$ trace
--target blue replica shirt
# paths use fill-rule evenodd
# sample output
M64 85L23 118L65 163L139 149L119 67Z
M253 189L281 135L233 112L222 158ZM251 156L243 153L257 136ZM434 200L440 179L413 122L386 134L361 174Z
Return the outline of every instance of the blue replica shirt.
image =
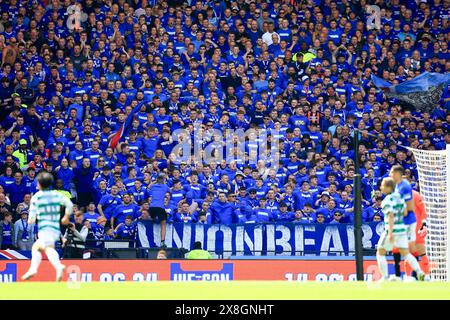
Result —
M29 188L27 188L26 184L23 180L18 186L15 182L7 186L6 191L9 195L10 200L11 204L18 204L23 201L25 194L29 193L30 192Z
M290 222L294 220L295 218L295 213L288 211L287 211L284 213L280 212L282 211L278 211L273 213L273 216L276 221L285 222Z
M15 178L14 177L0 176L0 185L5 189L12 184L16 183L15 182Z
M238 218L238 223L256 223L257 221L257 216L252 212L251 212L247 214L240 214Z
M91 225L93 238L96 240L108 240L106 239L105 238L105 230L104 226L96 224L93 224ZM103 243L104 242L98 242L94 245L97 247L102 247Z
M268 200L266 204L266 209L270 211L269 212L273 213L278 211L279 210L279 206L277 202L276 201L272 201Z
M140 157L140 151L142 148L142 140L138 140L133 142L129 141L128 142L129 147L130 151L130 152L134 152L135 154L136 159L139 159Z
M184 186L184 191L189 194L191 198L198 202L203 200L205 198L206 194L206 189L203 185L199 184L188 184Z
M158 136L157 136L150 138L146 139L142 139L143 152L146 157L148 158L152 158L158 146L158 140L159 140Z
M115 196L108 194L101 198L99 203L102 207L103 212L106 218L109 220L114 212L118 205L122 203L122 198L118 195Z
M135 178L128 178L123 181L124 184L127 189L128 190L132 188L135 184L135 181L139 179Z
M77 162L77 166L80 167L82 164L82 160L84 157L84 151L82 150L74 150L69 153L69 161L75 161Z
M117 207L113 214L113 217L117 220L116 224L122 223L126 222L125 221L126 216L131 215L133 220L139 217L139 208L140 207L135 204L131 203L127 205L126 204L122 204Z
M259 188L256 187L255 190L256 188L256 194L258 199L263 198L266 194L268 190L269 189L265 186L263 186Z
M178 205L179 202L185 198L186 191L182 189L180 190L172 190L171 194L171 198L170 200L171 204L175 206Z
M191 223L195 223L196 221L195 217L192 215L188 213L180 213L178 212L173 215L173 222Z
M97 220L97 219L100 215L98 213L94 212L94 213L87 212L85 213L84 214L84 218L92 224L96 224Z
M290 174L294 174L298 171L298 167L300 164L304 164L300 161L292 162L291 161L287 161L284 165L285 169L286 167L288 171L287 173Z
M116 234L117 238L124 239L134 239L136 228L135 224L130 225L122 224L123 225L119 226L116 232Z
M148 194L151 198L150 207L155 207L164 208L164 198L167 193L170 193L170 188L165 184L159 184L157 183L153 185L148 189Z
M304 205L308 204L314 207L316 199L312 193L310 192L302 192L298 194L298 196L296 204L296 209L300 209L304 207Z
M262 223L269 222L274 220L274 216L272 212L268 209L264 208L258 208L254 210L254 215L256 216L257 220L258 223Z
M395 191L399 193L404 201L407 202L413 199L411 186L407 180L403 179L399 184L397 184ZM404 224L409 225L414 223L417 221L415 215L413 211L409 212L408 212L407 216L404 217Z
M135 200L138 204L139 204L147 198L147 190L145 187L141 187L139 190L134 186L133 186L127 190L132 193Z
M97 161L98 159L101 155L101 151L95 151L91 149L87 149L89 150L85 151L84 156L85 157L90 159L91 165L95 167L97 165Z
M296 207L296 203L298 196L299 195L293 194L285 194L283 201L287 206L288 208L288 210L294 210L298 207Z
M308 127L309 123L308 118L305 116L292 115L289 119L290 124L295 128L297 127L301 129L302 132L308 131Z
M173 222L173 218L175 214L176 210L176 207L170 204L166 204L165 206L164 204L164 211L166 211L167 215L167 222Z
M23 178L24 184L25 182L26 187L30 189L30 193L32 191L31 188L33 184L33 183L35 180L35 178L33 178L33 179L28 176L24 176Z
M384 219L384 215L381 207L379 208L372 207L368 207L364 209L362 213L362 217L364 222L371 222L376 214L379 214L382 220Z
M12 236L11 223L7 224L3 224L3 232L2 236L3 240L2 241L2 245L11 245L12 243Z

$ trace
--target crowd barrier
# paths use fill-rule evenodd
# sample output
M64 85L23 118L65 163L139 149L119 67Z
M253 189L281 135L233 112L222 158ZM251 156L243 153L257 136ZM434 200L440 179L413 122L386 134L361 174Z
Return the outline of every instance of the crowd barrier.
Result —
M185 253L193 249L194 241L200 241L204 249L210 252L213 258L226 259L233 257L254 257L259 258L281 256L315 256L319 257L354 256L354 230L352 224L308 224L286 223L216 225L207 225L183 223L167 224L166 241L168 258L184 258ZM85 259L100 258L125 259L155 259L160 242L160 225L146 220L137 224L136 240L123 240L103 241L91 240L86 243L86 250L92 254L86 254ZM364 255L372 257L375 253L375 247L384 228L384 223L369 223L362 226ZM0 260L30 259L32 254L28 251L8 250L0 250ZM63 256L63 249L57 248L60 252Z
M351 260L334 259L322 260L271 260L262 259L258 260L120 260L120 262L116 260L65 260L66 268L63 281L76 282L87 282L98 281L102 282L121 281L138 281L142 282L163 281L222 281L263 280L294 281L327 281L356 280L355 267L355 262ZM27 271L30 262L25 260L0 260L0 282L13 282L20 281L20 276ZM55 271L47 260L43 260L37 276L33 277L31 281L54 281ZM379 275L375 259L369 259L364 262L365 280L377 280Z

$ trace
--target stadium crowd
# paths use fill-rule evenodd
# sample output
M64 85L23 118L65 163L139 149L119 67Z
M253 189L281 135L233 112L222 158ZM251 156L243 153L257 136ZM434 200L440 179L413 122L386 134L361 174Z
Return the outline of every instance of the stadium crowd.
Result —
M0 223L2 247L33 237L33 228L25 224L31 196L36 190L35 175L44 169L54 175L55 187L75 202L78 215L84 214L85 225L100 237L130 237L134 219L149 219L148 189L163 171L171 194L163 201L169 221L191 223L244 223L276 221L310 223L348 223L353 221L353 195L354 154L357 150L363 178L363 218L366 222L383 220L379 182L395 163L406 168L407 179L418 189L417 174L412 156L402 145L426 149L444 149L450 142L450 101L446 92L432 112L421 112L397 100L389 99L370 81L371 73L393 83L400 83L424 72L450 72L450 62L448 49L450 0L413 1L409 0L374 1L380 8L381 26L372 24L365 6L370 1L330 0L239 0L235 1L87 0L79 1L63 0L5 0L1 2L0 33L1 64L0 73ZM191 161L175 162L173 151L177 144L175 130L186 129L194 136L194 130L203 130L202 147L215 144L223 148L223 138L213 132L251 128L279 138L278 146L268 145L279 155L251 163L247 160L255 141L247 139L244 153L238 160L214 162ZM123 125L135 106L140 106L128 131L116 146L111 146L111 138ZM360 149L353 150L354 128L362 131Z

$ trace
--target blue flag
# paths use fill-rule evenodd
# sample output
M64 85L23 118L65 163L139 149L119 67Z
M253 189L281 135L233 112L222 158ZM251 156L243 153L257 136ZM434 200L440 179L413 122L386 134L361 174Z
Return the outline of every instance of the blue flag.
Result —
M444 74L426 72L410 80L397 85L394 85L376 76L372 75L371 78L374 85L383 91L387 97L397 99L408 103L416 107L417 110L431 112L438 105L442 95L450 82L450 74L448 73Z

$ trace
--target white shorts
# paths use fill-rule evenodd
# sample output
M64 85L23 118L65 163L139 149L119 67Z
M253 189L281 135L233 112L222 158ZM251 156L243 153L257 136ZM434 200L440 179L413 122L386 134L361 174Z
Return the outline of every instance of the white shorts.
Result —
M406 249L408 248L408 239L407 234L404 233L399 235L394 235L394 241L393 243L389 242L387 233L388 232L384 231L379 240L378 244L378 248L382 248L386 250L387 251L392 251L393 248Z
M416 240L416 227L417 223L415 222L409 225L406 225L407 229L407 232L408 242L415 242Z
M60 232L58 232L45 230L38 233L38 238L35 243L39 245L40 247L44 247L45 248L49 246L54 246L56 241L60 240Z

